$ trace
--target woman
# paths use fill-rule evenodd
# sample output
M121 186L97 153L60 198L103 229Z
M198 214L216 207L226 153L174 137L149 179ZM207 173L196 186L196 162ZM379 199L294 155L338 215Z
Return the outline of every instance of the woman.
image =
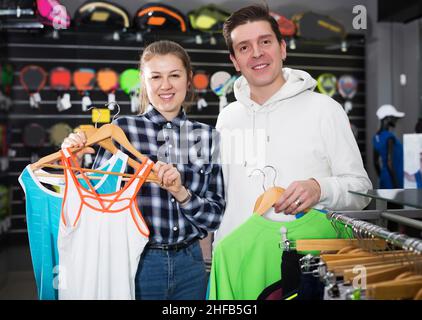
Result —
M154 168L162 182L161 186L151 183L143 185L138 196L138 204L150 230L150 240L141 257L135 282L136 299L181 299L188 300L205 298L207 279L201 249L198 240L204 238L208 232L216 230L220 223L225 206L223 181L221 167L216 161L218 147L214 130L210 126L187 119L183 105L192 88L192 69L188 54L180 45L171 41L157 41L146 47L140 59L141 78L141 115L136 117L127 116L118 118L114 123L122 128L131 142L138 150L156 163ZM63 141L63 147L82 146L86 141L84 134L72 134ZM100 149L94 164L96 168L111 155ZM86 148L84 152L93 152L92 148Z

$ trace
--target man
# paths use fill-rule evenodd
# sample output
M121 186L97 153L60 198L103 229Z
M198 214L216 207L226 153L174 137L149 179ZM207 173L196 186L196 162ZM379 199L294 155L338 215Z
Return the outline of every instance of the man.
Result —
M271 218L280 217L280 221L295 219L295 214L312 207L336 210L361 210L370 202L367 198L351 194L347 191L365 191L373 187L364 168L360 153L346 114L340 105L330 97L314 92L316 82L307 72L282 67L286 56L286 44L281 35L276 22L268 13L268 8L257 5L252 5L241 9L231 15L224 25L223 33L230 52L230 58L236 69L242 76L235 82L234 89L236 101L227 106L218 116L217 127L221 134L222 142L221 146L227 206L221 225L215 236L216 243L249 218L252 213L256 199L266 188L271 187L273 183L286 189L274 206L274 211L267 215ZM264 166L270 166L275 169L275 173L267 168Z

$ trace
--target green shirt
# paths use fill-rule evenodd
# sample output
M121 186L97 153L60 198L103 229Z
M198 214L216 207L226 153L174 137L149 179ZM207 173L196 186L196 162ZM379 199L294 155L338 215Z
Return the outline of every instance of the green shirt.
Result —
M214 250L211 270L209 300L255 300L265 288L281 279L281 266L282 246L280 249L281 235L280 228L284 226L287 230L287 237L290 241L301 239L315 239L348 238L344 228L338 222L336 231L324 212L312 209L301 218L287 222L280 222L268 220L261 216L254 214L244 223L219 242Z

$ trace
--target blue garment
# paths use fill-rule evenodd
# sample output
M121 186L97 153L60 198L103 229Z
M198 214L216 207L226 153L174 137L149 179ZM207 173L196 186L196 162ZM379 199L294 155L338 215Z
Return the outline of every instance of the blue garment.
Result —
M28 164L19 177L19 181L26 195L26 217L29 241L32 261L38 293L39 300L57 300L58 296L57 283L58 285L59 259L57 241L62 203L63 198L63 194L57 193L48 189L41 184L40 179L34 173ZM104 175L95 173L94 176L102 176L102 180L92 180L92 182L99 193L111 193L116 191L120 188L121 176L113 175ZM114 172L123 172L126 168L127 157L123 152L118 152L99 169L105 171L109 169ZM86 183L81 178L81 184Z
M206 272L201 249L198 240L195 243L183 249L179 250L145 249L141 257L135 281L135 292L137 300L204 300L206 296L208 278Z
M381 168L379 180L379 189L386 189L403 188L403 178L404 174L403 159L403 147L399 139L391 132L387 130L383 130L376 134L373 138L373 146L380 156L382 161L381 164ZM389 138L394 140L393 157L393 170L396 176L398 185L394 187L392 179L388 170L387 160L388 158L388 142Z
M417 184L417 189L422 189L422 176L421 171L419 171L413 176L415 176L416 186Z

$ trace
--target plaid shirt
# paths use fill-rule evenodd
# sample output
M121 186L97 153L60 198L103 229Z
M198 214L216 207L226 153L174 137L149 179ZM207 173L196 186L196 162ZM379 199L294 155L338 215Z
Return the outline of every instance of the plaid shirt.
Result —
M144 183L137 197L139 208L150 230L150 244L173 244L191 240L195 238L203 238L207 236L207 232L214 231L219 227L225 207L223 178L221 166L219 160L219 137L215 129L205 124L188 120L185 113L182 109L178 116L169 122L154 107L141 116L127 116L121 117L114 121L125 133L131 143L135 148L155 162L160 161L174 164L181 174L183 185L191 191L193 198L182 208L171 193L161 188L156 183ZM94 163L93 168L99 167L106 160L111 157L111 153L100 148ZM133 169L127 171L133 173Z

